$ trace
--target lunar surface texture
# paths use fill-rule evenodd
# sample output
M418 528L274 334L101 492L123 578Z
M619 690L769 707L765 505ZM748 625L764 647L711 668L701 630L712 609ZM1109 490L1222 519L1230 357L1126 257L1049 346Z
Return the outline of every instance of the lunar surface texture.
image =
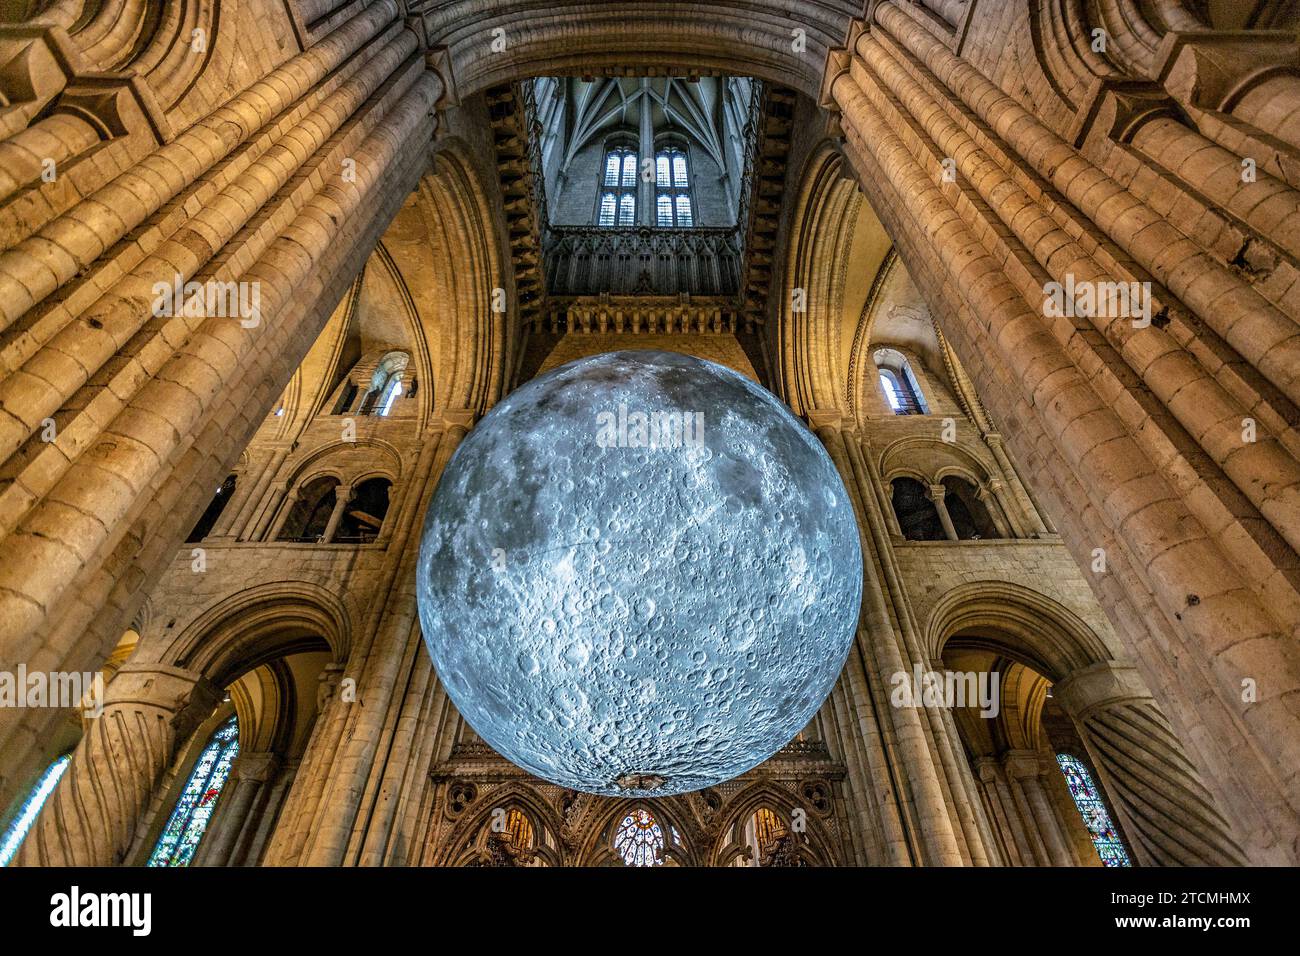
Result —
M831 690L847 656L860 608L862 560L854 514L838 473L818 440L770 393L734 371L681 353L624 351L582 359L533 380L504 399L467 435L447 466L426 515L418 567L419 611L427 647L450 698L479 735L504 757L538 777L578 790L611 795L682 793L727 781L770 757L807 724Z

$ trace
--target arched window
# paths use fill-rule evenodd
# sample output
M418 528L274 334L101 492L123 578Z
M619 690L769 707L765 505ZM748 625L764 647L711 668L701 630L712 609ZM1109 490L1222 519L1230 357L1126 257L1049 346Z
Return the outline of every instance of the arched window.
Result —
M16 854L39 814L44 804L54 790L59 780L70 764L70 757L66 755L54 761L41 775L26 798L0 836L0 866L7 866Z
M236 476L232 474L228 476L217 490L214 497L207 507L194 528L186 539L186 544L200 541L209 534L231 498L236 488Z
M935 504L921 482L909 477L899 477L892 481L892 505L902 533L907 540L930 541L948 540Z
M279 541L313 542L318 540L326 531L336 503L338 479L331 476L321 476L310 481L299 490L297 498L277 537Z
M643 808L636 808L625 816L615 833L614 848L627 866L662 866L665 841L662 829L651 813Z
M759 807L756 811L743 821L743 829L738 835L737 842L749 851L747 855L743 853L737 855L730 865L744 867L758 867L762 859L772 848L778 838L785 830L776 812L767 807Z
M384 357L380 362L372 378L371 384L362 402L360 410L361 414L382 417L387 416L392 410L394 403L403 391L403 379L405 370L409 361L409 356L403 352L394 352Z
M686 152L680 147L672 146L658 150L656 158L656 220L658 226L686 228L693 226L693 214L689 166Z
M633 226L636 221L637 157L635 150L625 146L609 146L606 151L601 183L601 190L597 224L602 227Z
M203 750L147 863L150 867L183 867L189 865L205 832L239 749L237 717L232 716L216 730Z
M346 506L333 539L334 543L366 543L374 541L378 536L388 509L391 483L385 478L371 478L357 485L351 499Z
M888 406L896 415L923 414L929 413L921 388L906 358L896 350L889 347L876 350L873 357L877 366L880 385Z
M945 490L945 504L958 538L963 540L986 539L995 539L1001 536L984 503L979 499L976 487L968 481L949 475L941 480Z
M1077 758L1068 754L1058 754L1057 759L1068 785L1071 794L1103 864L1109 867L1128 867L1132 865L1126 849L1085 764Z

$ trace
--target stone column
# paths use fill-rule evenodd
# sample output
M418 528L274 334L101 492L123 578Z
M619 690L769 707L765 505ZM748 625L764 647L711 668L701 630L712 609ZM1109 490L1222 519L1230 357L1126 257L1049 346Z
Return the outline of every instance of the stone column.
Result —
M996 433L989 433L983 438L993 454L1004 476L1009 483L1012 492L1020 511L1028 525L1028 531L1034 536L1040 536L1050 533L1043 517L1021 482L1006 452L1002 436Z
M941 484L933 484L928 487L928 494L935 507L944 530L950 540L955 541L960 539L952 522L950 515L946 507L946 488Z
M1024 796L1030 812L1026 823L1032 822L1048 863L1054 866L1072 866L1075 862L1067 847L1059 827L1058 821L1048 801L1042 785L1042 768L1038 753L1030 751L1008 751L1002 759L1008 775Z
M71 764L48 801L14 862L19 865L62 866L111 866L121 864L132 843L141 816L162 777L174 759L177 745L186 740L219 703L222 691L198 675L169 665L126 665L119 670L106 689L103 715L87 719L85 734L72 755Z
M883 489L884 493L881 506L890 534L897 537L903 537L903 533L893 506L893 483L889 482Z
M657 216L655 205L657 174L655 156L652 100L650 94L650 80L643 77L640 81L639 120L638 199L638 224L642 226L655 226ZM646 169L650 170L651 178L646 178Z
M350 485L346 486L340 485L335 488L336 501L321 537L323 543L330 543L342 518L344 511L352 499L354 488Z
M60 411L56 450L29 459L7 455L8 477L31 492L9 512L0 546L0 657L49 670L92 671L112 650L138 605L141 590L172 562L190 514L184 503L195 488L219 484L300 362L377 238L425 170L443 86L435 63L418 55L422 39L392 0L377 0L344 17L305 51L240 72L239 91L211 111L192 99L183 108L187 127L138 161L102 169L104 186L30 219L31 236L7 249L0 301L5 326L48 304L71 310L28 353L42 367L58 356L74 356L80 372L4 398L3 445L12 451L28 441L43 418ZM264 320L232 331L230 318L212 315L197 321L154 322L149 290L177 275L256 284ZM17 716L0 715L0 767L25 767L60 715L30 709ZM105 404L70 401L85 379L102 381ZM189 215L167 215L172 201L191 192L209 197ZM346 157L356 159L356 178L325 175ZM146 251L123 238L157 224ZM86 293L71 301L72 282ZM188 390L192 399L177 400L177 388ZM173 335L185 326L183 350Z
M973 768L995 823L1002 837L1002 843L1009 865L1021 865L1032 864L1032 857L1025 856L1023 850L1024 835L1014 805L1008 805L1004 800L1004 783L1001 779L1001 769L994 758L986 756L975 759Z
M1005 538L1013 538L1017 536L1016 532L1010 526L1002 505L1002 500L998 492L1004 484L997 478L988 480L987 485L980 485L977 489L977 498L984 506L1000 535Z
M265 784L278 769L279 756L270 752L247 752L239 755L234 762L229 778L219 799L214 819L195 856L194 865L205 866L223 866L230 865L240 837L251 823L252 812Z
M260 528L255 531L253 539L257 540L263 537L268 541L275 541L280 533L299 497L300 487L295 486L291 489L286 488L278 512L271 510L275 517L271 525L263 536Z
M328 769L328 752L338 744L336 734L341 715L334 705L345 668L343 664L333 662L326 664L318 678L316 698L316 718L307 747L293 771L293 778L274 832L267 843L262 859L263 865L292 865L306 840L324 788Z
M241 502L231 522L228 533L238 539L246 538L257 509L263 505L266 490L271 484L288 454L290 445L285 444L274 451Z
M959 835L957 828L965 823L956 801L957 781L947 791L939 775L947 770L932 740L945 729L929 727L929 717L915 707L887 708L882 719L904 799L910 801L921 865L963 865L963 848L983 861L982 847L971 848L964 831ZM870 681L883 682L890 674L909 671L911 658L905 637L896 632L885 593L877 576L876 543L883 532L873 519L873 489L859 483L837 411L817 410L807 416L814 432L822 442L845 483L861 528L864 566L862 619L857 637Z
M473 423L474 414L466 409L444 412L443 433L430 439L415 473L424 476L423 484L403 497L403 513L395 518L395 534L388 550L392 563L384 569L390 583L387 599L376 607L365 646L355 649L347 670L356 677L359 697L365 706L346 706L336 698L314 732L310 758L324 761L322 792L306 799L293 841L302 847L286 846L280 860L320 866L354 862L367 833L362 807L375 799L401 707L420 639L416 602L415 565L419 557L415 541L425 509L447 462Z
M1132 852L1144 865L1242 865L1247 861L1165 717L1133 666L1106 660L1075 672L1053 686L1053 697L1074 720L1111 803L1120 818Z

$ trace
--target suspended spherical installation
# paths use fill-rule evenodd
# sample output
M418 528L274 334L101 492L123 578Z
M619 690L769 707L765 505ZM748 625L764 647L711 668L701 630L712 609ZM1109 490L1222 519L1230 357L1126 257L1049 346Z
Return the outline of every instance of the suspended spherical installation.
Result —
M522 769L557 784L597 794L676 794L733 779L775 753L805 726L828 695L845 661L858 617L863 563L853 510L835 467L816 438L769 392L728 368L683 354L645 350L610 353L579 360L533 380L504 399L468 434L446 467L426 515L418 565L419 610L424 637L439 677L461 714L488 744Z

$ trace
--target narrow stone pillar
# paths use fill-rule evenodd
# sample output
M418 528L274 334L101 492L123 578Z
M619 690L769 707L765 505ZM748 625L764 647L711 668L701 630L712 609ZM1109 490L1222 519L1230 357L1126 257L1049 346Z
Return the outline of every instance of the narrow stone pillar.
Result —
M1020 777L1013 773L1009 764L1010 753L1002 755L1002 776L1005 788L1009 794L1022 828L1025 846L1028 850L1026 863L1032 860L1033 865L1044 866L1051 866L1051 860L1036 821Z
M262 856L262 865L291 865L297 862L297 855L305 843L327 781L329 755L337 748L342 718L339 713L337 693L346 668L342 663L327 663L318 678L316 698L316 717L306 749L293 769L293 776L273 833L266 844L266 849Z
M1243 865L1247 860L1169 724L1133 666L1107 660L1076 671L1054 685L1053 696L1075 722L1086 747L1138 860L1147 865Z
M1016 808L1005 805L999 783L1000 769L994 757L985 756L974 760L974 769L982 792L996 826L1002 838L1001 842L1009 865L1026 865L1026 860L1022 855L1022 833L1018 832L1018 821L1012 823Z
M265 540L272 542L276 540L298 499L300 489L295 487L286 491L281 505L277 513L272 509L271 513L276 515L273 522L265 534ZM255 532L254 539L259 539L263 535Z
M941 484L933 484L928 487L929 496L934 504L944 530L950 540L955 541L959 539L946 506L946 488Z
M256 477L255 482L240 502L231 523L228 533L238 539L246 539L252 522L259 508L263 506L266 491L273 481L289 451L288 444L276 449L270 460Z
M882 511L890 534L897 537L903 537L903 533L893 506L893 481L884 486L884 501L882 501Z
M1004 538L1013 538L1018 535L1012 528L1004 511L1001 496L997 493L1003 484L999 479L990 479L987 485L980 485L977 489L977 498L984 506L1000 535Z
M1035 536L1040 536L1050 533L1043 516L1030 498L1006 452L1002 436L996 433L988 433L984 438L1005 478L1010 485L1011 491L1021 512L1028 524L1028 532Z
M353 487L340 485L336 489L336 501L321 537L322 543L330 543L342 518L345 509L351 501L354 491Z
M640 81L639 120L638 194L638 225L650 227L655 225L656 219L655 199L657 170L655 164L653 113L650 91L650 80L643 77ZM646 169L650 169L650 179L646 173Z
M1025 751L1009 751L1003 758L1008 775L1024 795L1032 817L1025 822L1032 822L1050 865L1063 867L1074 865L1074 860L1067 847L1054 814L1042 786L1042 765L1037 753Z
M200 723L210 715L222 697L220 689L198 675L169 665L126 665L119 670L106 689L103 715L86 719L86 732L74 751L70 765L42 811L15 861L17 865L62 866L109 866L121 864L132 843L141 816L161 778L174 759L177 744L186 740Z
M248 827L257 800L265 784L278 769L279 757L272 752L248 752L239 754L233 764L229 778L218 802L215 818L196 855L193 865L204 866L229 866L240 837Z

